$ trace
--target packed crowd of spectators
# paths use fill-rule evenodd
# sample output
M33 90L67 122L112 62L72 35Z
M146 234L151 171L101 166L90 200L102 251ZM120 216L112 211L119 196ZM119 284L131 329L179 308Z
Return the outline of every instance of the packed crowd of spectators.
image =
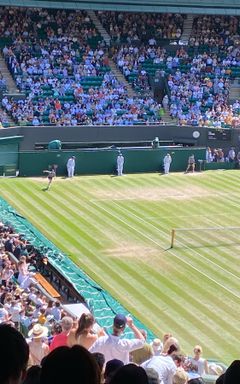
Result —
M18 9L1 8L3 20L1 34L6 37L11 35L12 43L3 47L3 53L12 74L20 91L28 95L25 99L15 100L6 96L2 101L2 105L18 124L39 125L43 124L72 125L82 124L87 125L103 124L120 125L129 125L139 122L145 123L158 121L158 104L151 98L141 97L134 100L128 96L126 88L109 70L107 51L100 36L89 19L87 13L78 11L62 11L29 9L20 11L21 17L21 23L17 23L19 16Z
M204 55L199 55L190 63L188 72L182 72L178 68L174 74L168 76L168 85L171 93L170 110L171 116L179 118L179 125L212 126L217 127L221 127L223 123L230 123L229 119L230 111L230 106L228 106L229 86L229 78L215 76L213 80L209 76L212 70L212 65L207 66L208 59L211 60L211 56L202 54Z
M115 60L119 68L128 80L129 75L135 75L131 85L139 92L147 92L151 89L148 72L140 65L146 60L155 59L152 63L158 63L162 62L162 50L159 44L160 40L179 40L182 34L183 28L184 16L179 14L138 14L128 13L106 12L98 12L98 16L102 23L109 33L112 39L112 43L116 44L117 48L114 53Z
M214 162L223 163L221 162L226 162L235 163L236 167L239 168L240 162L240 151L236 152L235 148L233 147L226 151L221 148L212 148L208 147L206 150L206 161L209 163Z
M239 17L233 16L227 16L215 15L214 17L209 15L205 15L203 16L199 16L194 18L193 28L190 36L189 43L191 46L198 47L202 45L209 47L226 47L230 46L234 44L234 38L240 33L239 24Z
M114 43L125 43L137 45L142 43L151 45L152 46L156 45L158 40L165 39L174 39L179 40L182 34L183 29L184 15L178 14L140 13L118 12L104 12L98 11L97 15L104 27L108 32Z
M190 40L190 47L201 48L193 51L183 47L171 52L165 48L159 46L156 39L150 37L139 39L126 38L127 30L141 31L141 17L138 24L134 22L134 15L122 17L123 13L105 13L99 12L99 16L113 38L114 31L125 36L122 40L118 38L120 44L118 49L113 53L118 67L137 90L147 92L150 87L149 76L154 76L157 70L168 77L168 85L170 93L169 107L171 117L177 118L179 125L208 126L219 128L229 127L236 127L240 125L238 101L229 106L230 79L235 77L234 70L238 71L240 63L240 51L236 43L239 30L239 17L220 17L205 16L195 17ZM154 33L157 37L157 26L150 29L150 33ZM173 19L170 20L170 28L174 23ZM133 27L129 26L131 20ZM115 31L113 25L117 25ZM148 17L143 15L143 19ZM166 34L162 37L167 38Z
M163 123L161 100L156 103L151 96L151 79L157 71L166 78L169 98L167 107L173 120L177 119L179 125L206 126L220 128L240 127L240 112L238 99L233 105L229 105L230 80L240 71L240 49L236 42L239 31L239 17L223 16L203 16L195 17L189 43L191 48L176 46L170 50L165 45L159 45L159 41L173 39L179 40L183 31L184 16L177 14L140 14L117 12L97 12L98 17L112 38L113 47L109 51L87 13L83 11L5 8L0 8L0 36L9 40L3 50L6 61L20 91L26 93L26 98L16 99L7 96L2 99L2 106L18 125L45 125L125 125ZM109 61L110 53L118 67L139 93L139 97L129 97L126 86L110 72Z
M146 91L149 87L148 64L161 72L163 76L166 74L170 93L169 107L171 116L178 119L180 125L184 125L220 127L236 127L240 125L239 110L239 102L237 99L233 105L228 103L230 85L231 67L239 65L240 52L239 48L231 47L221 60L216 53L205 52L193 56L189 55L188 51L182 47L176 50L174 54L169 54L165 48L147 46L135 47L131 45L123 45L117 53L116 58L117 64L127 79L135 74L136 84Z
M58 321L62 318L63 311L58 301L53 302L47 298L39 288L37 281L34 277L36 270L36 255L24 237L24 236L14 232L13 228L9 225L0 224L0 277L1 281L0 294L0 323L7 322L11 322L14 326L25 334L35 323L39 323L45 326L49 326L53 323Z
M171 116L178 119L180 125L207 126L215 127L219 128L224 127L236 127L240 125L239 102L237 99L233 105L229 105L229 99L230 79L232 72L232 67L239 65L240 51L238 47L230 47L224 56L220 59L216 53L205 52L196 54L192 57L187 50L182 47L176 50L174 54L169 54L165 48L147 46L135 47L131 45L125 45L121 47L116 56L117 64L127 78L135 74L137 81L141 80L141 86L146 89L149 85L148 78L148 66L158 68L167 77L170 94L169 107Z

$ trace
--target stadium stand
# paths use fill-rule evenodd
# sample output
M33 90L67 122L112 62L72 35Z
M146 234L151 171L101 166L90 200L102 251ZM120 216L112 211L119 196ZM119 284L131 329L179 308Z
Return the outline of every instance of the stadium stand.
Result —
M134 32L130 33L131 37L126 36L124 25L130 25L131 19L133 32L137 28L132 19L127 16L125 21L121 20L121 14L116 14L117 26L114 31L110 22L111 13L107 15L100 13L100 18L114 39L116 33L123 33L124 39L117 38L118 46L115 57L118 66L126 77L138 91L146 92L150 88L151 79L158 72L167 79L167 92L169 96L170 115L178 120L179 125L208 126L220 128L229 128L239 126L239 117L238 100L233 105L229 105L229 96L231 81L239 76L238 62L239 52L237 36L239 32L239 19L235 17L220 17L214 18L210 16L197 17L193 21L193 28L190 36L189 47L178 46L174 50L167 42L159 44L151 33L157 33L157 26L155 32L149 27L149 35L141 41L136 34L135 41L132 36ZM169 20L169 30L179 30L178 38L181 37L181 28L178 23L173 27L174 21ZM161 38L168 38L171 34L165 33ZM140 21L138 27L142 30ZM177 15L177 20L182 19ZM120 16L120 22L117 21Z
M75 125L79 124L90 125L100 124L119 125L127 125L159 121L158 113L159 105L153 99L142 97L135 100L129 97L125 88L110 71L106 49L102 43L102 38L96 31L86 13L82 12L35 10L21 11L22 24L16 25L17 11L2 10L2 16L13 26L10 30L6 27L1 30L6 43L3 49L4 57L20 91L26 94L26 99L15 99L5 95L2 101L3 108L10 114L17 124L26 125L40 125L44 124L63 125ZM83 26L79 31L76 26L79 22ZM10 33L13 38L9 37Z
M169 106L170 117L178 119L178 125L206 126L220 128L232 128L240 126L240 103L238 99L230 106L229 101L231 81L240 76L240 50L236 40L240 30L239 17L225 16L202 16L194 18L188 46L179 45L183 31L185 15L177 14L136 14L116 12L96 12L97 16L111 37L111 46L107 47L86 11L1 8L0 32L3 55L20 92L25 94L25 98L15 98L8 94L4 78L0 73L0 92L4 93L1 104L6 113L19 125L124 125L162 123L162 102L165 111ZM81 271L64 255L34 229L7 206L5 202L1 202L3 210L16 224L0 223L0 268L1 276L0 299L0 323L8 323L23 333L26 338L33 337L29 344L42 335L46 359L44 363L53 357L48 348L56 334L61 341L70 328L57 330L53 326L66 324L67 307L59 302L64 299L68 302L78 303L82 301L108 333L115 315L123 308ZM188 379L197 379L209 373L205 359L198 365L197 348L202 353L201 346L195 346L193 359L184 356L182 367L188 372ZM168 100L164 106L164 100L156 101L145 94L151 93L151 80L159 71L165 81ZM171 363L172 375L177 367L170 356L179 350L178 340L171 338L163 342L158 352L161 356L160 361ZM124 84L118 81L110 69L109 61L111 55L118 67L138 94L136 98L130 97ZM230 149L227 155L219 148L208 151L207 162L239 161L238 156ZM214 379L226 368L216 363L212 368ZM123 329L128 322L136 333L131 321L120 315L118 326ZM156 336L148 329L149 342ZM19 228L29 231L21 235ZM41 365L41 358L35 361ZM159 369L160 380L163 372Z
M226 128L239 126L239 111L238 104L229 105L230 82L239 76L238 63L239 50L236 38L239 32L239 17L221 16L215 19L211 16L203 16L194 18L188 46L173 45L181 42L185 16L178 14L136 14L115 12L97 12L97 17L111 37L111 48L107 46L86 11L24 10L20 11L22 23L17 23L17 10L2 8L1 13L4 20L1 27L3 55L20 91L25 93L25 98L14 98L5 94L2 100L2 107L14 120L16 124L29 125L123 125L162 123L168 108L162 108L163 98L155 102L151 96L153 79L159 71L165 82L164 95L168 94L171 119L177 118L179 125L207 126ZM113 56L117 66L138 93L136 97L129 96L124 84L120 82L110 70L109 56ZM81 29L76 27L81 22Z

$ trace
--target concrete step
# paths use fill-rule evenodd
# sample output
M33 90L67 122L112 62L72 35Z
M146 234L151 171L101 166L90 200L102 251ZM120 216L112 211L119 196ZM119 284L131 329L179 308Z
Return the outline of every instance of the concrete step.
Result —
M7 65L4 58L0 52L0 70L3 75L4 78L6 82L6 87L7 85L8 92L12 92L17 93L18 91L18 89L15 82L14 81L10 72L8 69Z
M186 43L187 43L190 37L192 29L193 24L194 16L190 14L191 15L187 15L187 18L184 20L183 31L181 38L181 42L182 41Z
M103 26L100 21L96 15L97 14L93 11L88 11L88 15L94 24L96 28L101 35L103 39L106 44L106 45L110 46L111 38L107 31L106 30Z
M237 99L240 99L240 79L234 79L231 83L230 87L229 96L229 100L230 104L234 103Z
M168 109L165 109L165 113L163 117L163 121L167 123L169 125L176 125L178 124L178 120L175 118L173 118L171 117Z
M16 124L10 115L0 106L0 121L6 121L12 126L16 125Z
M112 72L117 79L119 81L124 84L130 97L136 97L137 93L134 91L132 87L125 78L124 76L115 63L112 59L109 59L109 65L111 69ZM90 18L94 24L96 28L103 38L106 44L109 46L111 41L111 37L101 23L96 14L94 11L88 11L88 14Z
M114 74L118 81L119 81L122 83L123 83L127 90L130 97L136 97L137 95L137 94L133 89L132 87L125 78L121 71L118 69L115 63L112 59L109 59L109 65L113 74Z

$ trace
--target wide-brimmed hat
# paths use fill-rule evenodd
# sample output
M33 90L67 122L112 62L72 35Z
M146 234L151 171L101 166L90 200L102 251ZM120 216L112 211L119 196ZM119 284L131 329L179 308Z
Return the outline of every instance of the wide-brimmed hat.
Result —
M37 338L46 337L48 334L48 328L40 325L40 323L39 325L38 323L34 325L32 329L28 332L28 336L30 337Z

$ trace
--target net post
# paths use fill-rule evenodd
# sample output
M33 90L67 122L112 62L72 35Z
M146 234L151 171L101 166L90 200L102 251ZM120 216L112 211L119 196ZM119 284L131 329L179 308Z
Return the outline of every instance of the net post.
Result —
M173 248L174 244L175 236L175 229L172 229L171 234L171 247L169 248Z

